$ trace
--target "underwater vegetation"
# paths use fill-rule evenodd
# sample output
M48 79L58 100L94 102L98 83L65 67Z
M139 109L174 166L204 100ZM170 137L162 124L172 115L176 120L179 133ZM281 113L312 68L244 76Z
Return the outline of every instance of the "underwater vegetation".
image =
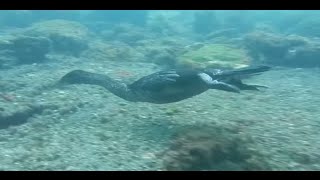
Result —
M178 171L188 171L211 170L270 170L270 167L265 158L262 154L252 149L250 146L254 145L252 141L247 135L239 134L237 132L230 129L223 128L207 125L198 125L196 126L182 129L175 134L167 150L162 155L165 170Z

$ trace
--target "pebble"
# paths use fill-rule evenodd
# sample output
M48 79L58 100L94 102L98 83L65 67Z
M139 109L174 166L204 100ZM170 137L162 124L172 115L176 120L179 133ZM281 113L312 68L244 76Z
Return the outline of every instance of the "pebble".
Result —
M147 119L147 116L139 115L139 118L142 119Z
M65 91L58 91L58 94L65 94Z

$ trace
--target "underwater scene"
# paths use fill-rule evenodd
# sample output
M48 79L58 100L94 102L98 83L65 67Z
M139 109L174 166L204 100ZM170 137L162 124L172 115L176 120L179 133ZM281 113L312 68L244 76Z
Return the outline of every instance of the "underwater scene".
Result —
M52 171L279 171L320 171L320 11L284 10L1 10L0 18L0 171L33 171L37 170Z

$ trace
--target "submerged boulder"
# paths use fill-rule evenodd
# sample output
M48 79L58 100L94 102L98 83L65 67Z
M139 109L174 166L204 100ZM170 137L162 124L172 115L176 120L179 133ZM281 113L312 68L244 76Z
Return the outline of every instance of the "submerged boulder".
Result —
M317 41L309 38L303 37L296 35L289 35L287 36L279 34L263 32L264 31L257 31L246 35L244 39L244 43L256 63L261 63L275 65L293 67L315 67L320 66L320 60L319 62L320 54L320 43Z
M230 170L270 170L271 168L264 155L258 151L250 148L255 144L250 137L239 133L231 129L212 127L205 125L201 125L204 127L198 126L181 130L174 134L167 150L166 150L159 156L163 161L164 169L171 171L187 171Z
M20 29L9 31L7 31L1 35L0 46L0 68L6 68L15 65L20 64L39 63L45 61L47 53L61 53L66 55L70 55L74 56L79 57L84 50L88 49L89 32L87 28L79 23L70 21L62 20L52 20L50 21L45 21L33 24L33 25L27 28Z
M98 61L112 61L127 62L125 61L132 62L138 62L145 61L144 55L133 48L124 43L119 42L117 43L115 42L111 43L100 41L92 41L89 45L89 49L86 50L83 54L83 58L92 59L94 59Z
M64 20L50 20L48 21L44 21L36 23L29 27L24 30L23 34L36 37L41 36L48 38L52 41L52 49L54 52L61 53L69 55L78 56L85 50L88 48L89 31L87 27L77 22Z
M46 59L46 55L50 50L50 40L44 37L35 37L25 36L19 35L21 36L8 36L0 41L0 67L7 67L12 65L21 64L37 63L42 62Z
M185 52L185 46L192 43L188 40L188 39L175 36L168 36L170 37L165 37L154 39L150 39L142 40L137 43L136 49L145 55L148 60L148 62L163 66L170 67L172 68L175 67L177 61L177 57L178 57Z
M42 37L38 37L20 36L13 40L12 41L13 50L20 63L29 63L40 62L44 60L47 53L49 53L50 49L50 41L48 38Z

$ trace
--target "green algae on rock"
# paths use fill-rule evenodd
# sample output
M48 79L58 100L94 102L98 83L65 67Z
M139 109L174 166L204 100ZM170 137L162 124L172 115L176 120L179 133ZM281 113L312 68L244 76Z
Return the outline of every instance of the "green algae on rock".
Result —
M203 68L207 67L224 68L238 68L247 67L250 63L250 58L247 54L246 50L239 48L232 47L231 45L221 44L208 44L198 49L187 52L178 58L178 66L186 67Z

